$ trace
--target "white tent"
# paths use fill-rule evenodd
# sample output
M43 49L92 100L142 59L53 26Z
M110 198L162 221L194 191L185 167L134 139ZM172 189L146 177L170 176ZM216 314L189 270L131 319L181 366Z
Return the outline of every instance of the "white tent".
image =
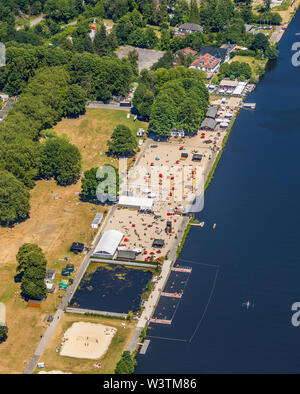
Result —
M112 258L116 251L124 235L124 234L116 230L109 230L105 232L104 233L96 247L94 251L94 255L96 256L103 257Z
M153 204L153 199L149 198L136 197L132 196L120 196L119 200L118 205L130 208L146 210L152 210Z

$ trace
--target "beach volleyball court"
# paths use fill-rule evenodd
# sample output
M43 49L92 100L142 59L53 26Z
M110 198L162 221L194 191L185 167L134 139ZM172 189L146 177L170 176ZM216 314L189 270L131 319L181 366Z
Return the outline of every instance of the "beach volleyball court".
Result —
M80 322L76 322L66 331L62 340L60 355L65 356L80 358L98 359L105 354L117 329L99 324Z

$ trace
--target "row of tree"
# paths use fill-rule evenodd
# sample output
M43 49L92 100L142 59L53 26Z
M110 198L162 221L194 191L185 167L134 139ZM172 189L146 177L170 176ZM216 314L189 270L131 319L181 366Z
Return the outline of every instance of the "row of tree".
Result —
M21 278L21 285L22 295L27 299L31 298L36 299L41 299L46 296L47 292L45 282L45 278L47 261L44 254L42 250L38 245L30 243L25 243L20 247L16 257L18 264L17 269L16 267L17 276Z
M134 78L134 74L136 71L136 63L126 59L119 59L116 57L101 57L88 53L79 54L57 48L33 47L29 45L17 45L15 44L7 47L6 54L6 67L0 68L0 90L5 92L12 96L20 94L24 89L30 77L34 75L37 69L42 67L63 66L69 75L70 83L79 85L85 92L86 98L97 100L108 100L115 95L126 95L130 89L130 85Z
M78 101L82 92L81 88L75 85L70 85L70 77L67 71L62 67L50 67L40 69L30 81L16 104L10 111L5 121L0 124L0 223L9 224L26 218L30 210L30 196L29 189L34 187L36 178L44 178L48 179L54 177L59 184L66 185L76 181L80 172L80 154L77 148L61 137L49 138L40 143L39 140L41 131L50 128L65 115L70 114L75 116L83 112L85 105L85 100L78 105ZM80 94L76 96L78 90Z
M219 80L221 80L226 77L231 79L233 80L237 79L241 81L243 81L251 78L251 67L245 62L234 61L230 63L223 63L220 68L218 75Z
M193 69L187 69L182 66L168 69L160 69L153 71L142 71L139 85L135 92L133 103L139 115L149 121L149 126L148 131L159 137L169 137L172 129L177 129L184 130L186 134L192 134L198 129L206 113L208 105L209 97L208 91L204 84L205 74L201 71Z

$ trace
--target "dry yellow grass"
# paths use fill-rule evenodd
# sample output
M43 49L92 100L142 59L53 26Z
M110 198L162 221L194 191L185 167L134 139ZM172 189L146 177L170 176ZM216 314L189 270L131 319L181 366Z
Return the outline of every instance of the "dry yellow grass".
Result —
M39 310L28 308L26 303L18 295L15 299L15 293L20 291L20 285L14 282L14 277L17 264L15 257L20 246L26 242L36 243L44 250L48 263L47 268L57 270L56 283L61 279L60 272L65 263L58 260L67 256L77 269L84 257L69 252L69 248L73 241L90 244L95 235L96 230L92 230L90 226L95 214L94 205L80 202L78 194L81 189L80 180L77 184L66 187L58 186L53 180L49 181L38 181L31 193L31 209L29 218L13 228L0 227L0 239L5 247L0 249L0 301L5 303L7 312L8 340L0 346L0 373L22 373L26 366L25 362L29 360L40 340L40 336L44 333L46 325L43 321L47 313L53 312L61 300L58 296L64 294L62 290L57 290L54 294L50 294ZM106 163L111 161L106 156L97 154L106 150L106 142L117 124L122 123L129 126L135 133L140 126L146 128L146 124L127 119L125 111L89 109L85 115L73 120L66 119L59 123L55 128L59 135L65 133L74 144L78 146L82 154L83 170ZM105 207L97 206L96 211L104 211Z
M49 342L40 360L45 363L45 371L58 370L65 372L80 373L99 373L97 374L113 373L117 362L121 359L121 355L128 345L129 339L132 335L135 327L135 322L128 322L124 320L103 317L75 315L73 314L64 314L61 320ZM78 321L96 323L110 326L116 328L117 332L113 338L108 350L105 355L98 360L79 359L77 358L62 356L55 349L60 346L61 340L66 331L73 323ZM96 368L93 364L101 362L101 368ZM122 321L126 323L126 327L124 329L121 325ZM38 372L39 368L36 368L36 372Z
M76 119L63 119L55 128L58 135L64 134L68 136L71 142L77 146L81 152L83 160L83 171L84 171L93 167L98 167L108 163L118 166L117 160L109 158L104 154L107 150L107 142L117 125L122 124L129 127L135 136L140 127L147 129L148 123L138 121L134 122L132 114L130 119L127 119L128 111L104 109L87 109L86 114Z

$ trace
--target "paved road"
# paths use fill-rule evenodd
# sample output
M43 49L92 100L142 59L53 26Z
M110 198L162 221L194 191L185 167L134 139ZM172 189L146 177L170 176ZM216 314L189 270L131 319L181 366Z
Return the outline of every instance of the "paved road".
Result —
M281 38L284 33L284 31L281 26L278 26L270 38L270 42L273 44L279 42Z
M17 100L13 98L9 98L7 102L5 104L0 111L0 121L3 121L7 115L9 110L10 110L17 101Z
M36 25L41 22L41 21L44 17L46 15L41 15L35 18L30 21L30 27L32 27ZM18 26L17 25L16 30L20 30L24 28L24 26Z

